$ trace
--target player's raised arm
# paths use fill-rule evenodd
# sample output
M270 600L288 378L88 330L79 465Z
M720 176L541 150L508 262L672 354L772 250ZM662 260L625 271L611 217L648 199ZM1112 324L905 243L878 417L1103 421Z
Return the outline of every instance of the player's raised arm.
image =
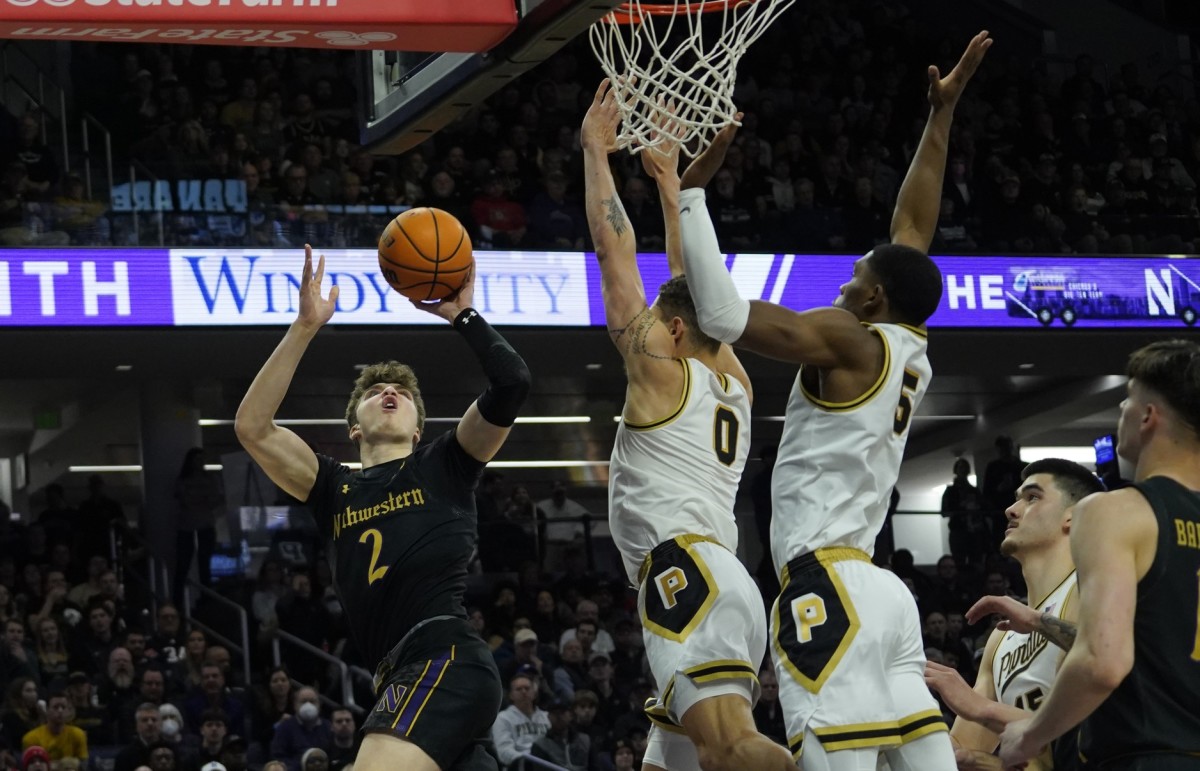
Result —
M309 446L292 431L275 424L274 417L289 387L299 362L309 343L320 329L333 316L339 289L334 285L326 298L321 296L321 284L324 273L324 256L320 257L314 274L311 247L306 244L304 265L299 292L299 310L297 318L255 378L239 406L235 421L235 432L241 444L275 484L295 498L302 501L308 498L318 470L317 458Z
M497 454L507 438L531 387L531 374L524 360L499 333L472 307L475 272L473 266L461 287L440 301L432 303L411 301L414 307L447 320L463 338L479 360L488 379L488 387L468 408L455 430L457 440L467 454L481 462L488 462Z
M890 230L892 243L906 245L927 253L933 239L938 219L953 112L967 83L974 74L992 42L987 31L982 31L973 38L957 65L946 77L942 78L936 66L928 67L930 85L928 97L931 110L922 138L898 195Z
M607 327L611 338L624 358L644 347L655 320L649 311L636 261L636 244L634 232L616 190L607 155L617 149L616 132L620 119L616 92L606 78L600 85L583 122L580 136L584 159L586 215L600 269Z
M673 278L685 273L679 209L679 200L681 184L678 172L679 143L667 143L668 152L660 152L656 149L646 149L640 154L644 170L656 183L664 220L665 246L670 273ZM752 404L753 390L749 375L729 344L722 343L717 359L717 366L720 371L733 375L744 387ZM672 131L672 125L669 118L665 118L662 125L663 131Z

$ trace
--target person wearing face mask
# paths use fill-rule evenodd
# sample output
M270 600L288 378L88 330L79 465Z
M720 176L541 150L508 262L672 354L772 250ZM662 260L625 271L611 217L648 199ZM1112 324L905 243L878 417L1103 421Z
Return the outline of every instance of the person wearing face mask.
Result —
M136 771L137 768L148 764L151 747L159 744L162 740L162 722L158 705L150 703L144 703L137 708L135 715L136 737L116 755L112 771Z
M297 690L294 696L294 715L280 722L276 729L270 748L270 756L275 759L283 760L289 771L302 771L301 757L306 750L317 748L328 751L333 742L332 724L320 716L319 699L316 689L309 687L302 687Z

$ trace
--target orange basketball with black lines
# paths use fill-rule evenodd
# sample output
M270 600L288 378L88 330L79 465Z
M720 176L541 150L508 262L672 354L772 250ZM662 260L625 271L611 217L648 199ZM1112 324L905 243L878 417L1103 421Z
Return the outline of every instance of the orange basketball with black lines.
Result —
M474 265L471 241L462 223L446 211L437 208L421 207L405 211L389 222L380 236L378 247L379 265L385 279L393 289L411 300L426 302L440 300L461 288Z

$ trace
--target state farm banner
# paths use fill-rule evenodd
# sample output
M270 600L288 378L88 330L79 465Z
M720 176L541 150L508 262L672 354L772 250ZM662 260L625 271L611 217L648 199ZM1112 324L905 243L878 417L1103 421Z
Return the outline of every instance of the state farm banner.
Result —
M278 46L317 48L363 48L437 52L444 51L472 52L488 50L504 39L516 26L517 14L514 0L472 0L468 2L429 2L425 0L0 0L0 38L35 40L95 40L117 42Z

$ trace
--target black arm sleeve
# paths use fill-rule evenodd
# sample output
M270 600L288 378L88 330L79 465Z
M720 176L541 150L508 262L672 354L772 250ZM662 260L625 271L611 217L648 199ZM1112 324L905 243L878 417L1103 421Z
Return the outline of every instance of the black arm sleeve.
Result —
M507 427L512 425L529 392L531 384L531 374L524 360L494 328L474 309L466 308L454 319L453 326L461 335L477 356L489 381L488 387L477 400L478 407L483 418L493 425Z

